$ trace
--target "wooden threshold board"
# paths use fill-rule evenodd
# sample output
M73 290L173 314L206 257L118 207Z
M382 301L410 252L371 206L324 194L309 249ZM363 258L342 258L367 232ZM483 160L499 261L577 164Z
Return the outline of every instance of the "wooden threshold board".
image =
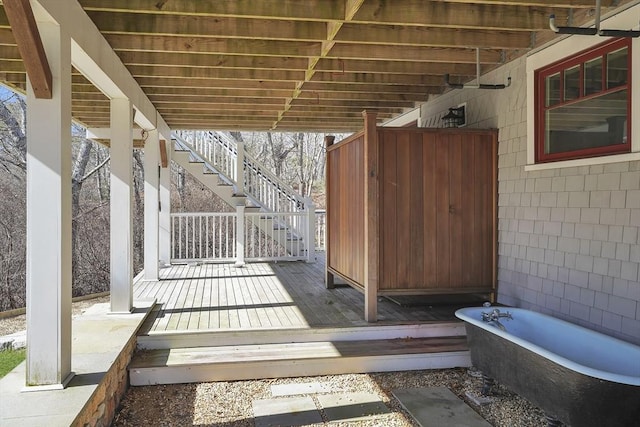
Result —
M466 337L455 336L450 337L418 338L383 340L290 343L152 350L139 353L129 365L131 385L142 385L250 379L389 371L446 368L470 365Z

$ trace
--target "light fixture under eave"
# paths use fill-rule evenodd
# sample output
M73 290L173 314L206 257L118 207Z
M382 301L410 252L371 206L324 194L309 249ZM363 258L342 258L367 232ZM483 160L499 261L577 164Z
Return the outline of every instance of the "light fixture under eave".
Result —
M600 29L601 11L601 0L596 0L595 13L595 21L594 28L572 27L560 27L555 24L555 14L550 14L549 25L551 30L558 34L587 35L596 35L605 37L634 38L640 37L640 31L634 30Z
M443 124L445 128L452 128L461 126L466 123L465 110L465 106L463 105L458 107L450 107L448 113L442 117Z

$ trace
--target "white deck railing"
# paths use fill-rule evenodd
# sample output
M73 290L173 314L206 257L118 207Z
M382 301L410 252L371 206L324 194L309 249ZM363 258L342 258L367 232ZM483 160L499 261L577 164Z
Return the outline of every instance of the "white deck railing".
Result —
M315 245L316 251L326 251L326 210L315 210Z
M325 214L323 210L311 215L307 212L285 213L243 213L240 217L238 212L220 213L171 213L171 253L173 262L203 261L220 262L268 261L277 260L305 260L312 263L315 259L315 250L324 250L325 234ZM290 228L281 224L296 224L301 233L292 232ZM315 248L308 252L305 244L310 241L315 241ZM273 230L269 235L263 230Z

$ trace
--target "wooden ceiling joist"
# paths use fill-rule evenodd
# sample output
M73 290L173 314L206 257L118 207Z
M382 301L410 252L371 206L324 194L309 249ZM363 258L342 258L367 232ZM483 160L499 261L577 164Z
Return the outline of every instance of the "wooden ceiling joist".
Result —
M79 0L80 4L160 114L174 128L249 130L317 130L352 131L362 127L362 109L375 110L380 121L392 118L447 90L443 76L448 74L453 82L467 83L476 77L476 48L480 49L481 75L557 36L548 28L548 16L553 12L559 25L589 25L594 0L307 0L302 8L299 0L227 0L205 1L179 0ZM74 118L90 126L108 126L110 101L75 69L72 75L72 107ZM5 10L8 0L0 10L0 80L23 91L26 80L25 65ZM609 8L638 0L602 0L603 14Z

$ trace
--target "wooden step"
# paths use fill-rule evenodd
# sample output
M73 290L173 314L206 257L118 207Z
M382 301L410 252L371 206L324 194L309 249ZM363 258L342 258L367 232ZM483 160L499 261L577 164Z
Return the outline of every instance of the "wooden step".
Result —
M384 340L388 340L408 338L425 338L449 336L465 337L464 323L459 321L433 322L415 324L369 325L364 327L298 328L283 329L278 327L249 330L244 329L187 331L155 332L138 336L137 345L139 349L147 350L191 347L224 346L255 344L269 344L298 342Z
M452 337L415 338L384 340L334 341L206 347L153 350L138 353L129 366L130 382L132 386L273 378L408 370L435 369L470 366L470 359L465 337L456 336Z

